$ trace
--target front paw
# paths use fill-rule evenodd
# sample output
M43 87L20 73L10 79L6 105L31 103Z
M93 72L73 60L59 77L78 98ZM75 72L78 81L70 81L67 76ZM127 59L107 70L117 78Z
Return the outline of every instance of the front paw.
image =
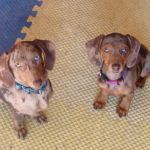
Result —
M19 139L24 140L27 134L27 129L26 131L25 127L17 128L15 126L14 130L15 134Z
M98 100L94 102L93 107L96 109L101 109L105 107L106 103L106 101L104 100Z
M141 77L136 81L135 85L136 83L136 89L140 89L144 88L146 82L146 78L148 77Z
M145 85L145 83L143 82L137 82L135 83L136 85L136 89L143 89Z
M126 108L121 106L120 106L117 107L117 112L120 118L121 117L125 117L127 114L129 109Z
M47 123L47 118L42 114L40 114L36 116L30 116L33 122L37 124L42 124Z

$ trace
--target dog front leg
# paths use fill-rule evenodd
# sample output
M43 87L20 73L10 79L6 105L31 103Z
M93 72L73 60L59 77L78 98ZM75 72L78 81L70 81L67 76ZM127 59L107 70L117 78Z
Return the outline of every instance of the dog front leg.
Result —
M129 110L130 105L132 100L134 96L134 91L133 91L127 95L124 96L121 102L118 106L117 108L117 112L120 117L126 116Z
M17 113L14 109L13 112L13 116L14 124L14 128L15 134L18 138L23 140L26 136L27 134L27 130L25 129L23 121L24 121L24 114L21 114Z
M99 109L104 108L108 100L109 93L105 90L103 89L101 89L101 92L99 98L95 101L93 105L95 109Z
M37 115L30 116L30 117L34 123L38 124L42 124L47 123L47 119L44 115L39 112L40 113L35 114Z

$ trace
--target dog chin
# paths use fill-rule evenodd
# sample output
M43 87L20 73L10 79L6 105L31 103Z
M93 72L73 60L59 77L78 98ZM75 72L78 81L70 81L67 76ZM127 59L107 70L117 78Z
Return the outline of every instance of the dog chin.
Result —
M111 71L112 73L117 74L121 73L123 70L116 71L112 70Z
M110 72L114 73L112 74L117 74L121 73L124 69L120 68L119 70L112 70L111 68Z
M35 86L31 87L29 88L32 88L34 90L38 90L42 88L43 84L42 86L34 87Z
M119 74L121 72L117 71L110 71L115 74Z

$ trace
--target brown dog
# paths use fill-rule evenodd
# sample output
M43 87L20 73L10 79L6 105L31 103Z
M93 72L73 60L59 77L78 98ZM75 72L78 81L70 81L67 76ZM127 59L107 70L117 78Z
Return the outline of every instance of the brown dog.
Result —
M52 70L55 62L55 48L54 44L50 41L44 40L36 40L32 41L27 41L21 42L17 44L10 49L8 53L3 53L0 59L0 99L9 104L13 109L14 127L15 133L19 139L25 139L27 132L23 123L24 117L25 114L30 116L33 121L38 124L42 124L47 122L47 118L43 115L40 112L48 107L48 102L49 98L53 95L52 87L49 78L48 80L47 70ZM43 62L42 53L44 54L44 60Z
M101 35L91 40L86 43L86 47L89 58L92 64L97 65L95 66L100 66L100 72L98 75L98 84L101 88L101 93L99 97L94 103L94 107L95 109L99 109L104 108L108 100L108 98L109 94L114 95L123 95L123 98L121 102L117 107L117 111L120 117L125 116L127 115L132 98L133 99L135 87L139 88L143 88L145 84L145 82L150 73L150 53L145 46L140 44L138 40L133 37L129 35L124 35L117 33L111 33L113 34L105 35L107 36Z

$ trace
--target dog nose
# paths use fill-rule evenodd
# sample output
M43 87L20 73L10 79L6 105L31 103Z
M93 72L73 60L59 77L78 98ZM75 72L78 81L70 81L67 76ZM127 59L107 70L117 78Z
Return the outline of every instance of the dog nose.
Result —
M118 71L120 69L120 65L118 64L114 64L113 63L112 68L114 71Z
M40 87L42 84L42 80L40 79L36 80L33 82L33 83L35 87Z

